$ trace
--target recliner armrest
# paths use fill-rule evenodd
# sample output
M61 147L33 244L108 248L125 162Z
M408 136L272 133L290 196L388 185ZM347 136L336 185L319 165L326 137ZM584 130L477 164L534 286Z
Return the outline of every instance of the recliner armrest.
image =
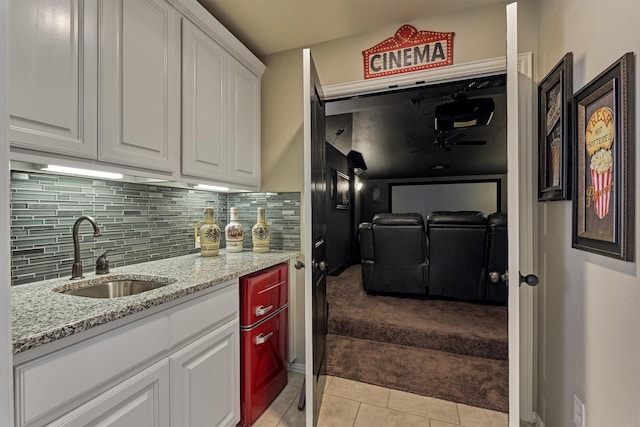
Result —
M358 234L360 249L361 257L362 261L374 261L374 250L372 228L372 224L368 222L364 222L359 225L358 230Z

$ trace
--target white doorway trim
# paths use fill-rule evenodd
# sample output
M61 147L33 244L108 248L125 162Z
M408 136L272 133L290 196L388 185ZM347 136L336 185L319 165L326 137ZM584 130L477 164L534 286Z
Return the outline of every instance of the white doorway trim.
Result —
M7 99L8 87L8 16L9 6L7 0L0 0L0 156L3 160L0 166L0 220L0 258L3 285L0 291L0 425L13 425L13 371L11 317L10 280L10 236L9 167L9 141L7 132L8 128L8 103Z
M506 72L507 66L506 57L499 57L418 72L369 80L362 80L345 83L323 86L323 90L326 100L333 100L360 95L392 91L431 84L442 83L497 74ZM520 221L523 234L519 238L532 242L528 247L529 253L520 253L521 260L536 260L534 256L537 240L535 233L535 206L534 202L535 176L534 166L536 162L533 153L533 92L530 85L519 96L519 102L527 114L522 115L519 129L526 129L520 135L522 151L520 166L521 174L527 178L522 180L520 191L521 197ZM520 418L529 422L534 419L534 311L534 292L529 289L523 289L521 293L519 338L520 342ZM533 82L533 65L531 53L518 54L518 70L521 76L530 82ZM528 272L535 271L534 263L523 263L521 267Z
M329 100L371 93L377 93L422 86L427 84L444 83L463 79L487 76L506 72L506 57L495 58L460 64L445 67L399 75L391 76L368 80L362 80L338 84L323 86L325 99Z

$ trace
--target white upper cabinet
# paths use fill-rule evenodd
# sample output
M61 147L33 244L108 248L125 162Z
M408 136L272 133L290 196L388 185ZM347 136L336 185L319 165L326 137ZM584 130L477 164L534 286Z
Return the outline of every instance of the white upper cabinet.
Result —
M182 94L183 115L182 132L182 175L187 176L222 181L258 189L260 182L260 78L223 49L214 39L187 20L183 18L182 47L183 81Z
M260 190L260 82L264 65L195 0L10 0L9 61L9 130L12 160L41 163L56 159L82 167L83 163L121 170L129 175L197 183L213 182L241 189Z
M227 152L227 71L228 53L224 50L205 33L189 21L183 18L182 37L182 65L183 69L182 84L182 174L185 176L226 181L228 175Z
M11 1L9 11L9 76L9 138L12 146L36 151L94 159L97 153L97 41L96 34L97 0L29 0L25 1Z
M110 0L101 2L101 44L99 84L99 107L100 126L98 159L102 161L171 173L177 169L178 143L180 136L180 36L179 31L180 15L163 0L138 0L134 1Z
M228 135L229 147L228 152L229 178L231 182L253 186L258 188L260 184L260 78L234 59L230 57L229 66L229 130Z

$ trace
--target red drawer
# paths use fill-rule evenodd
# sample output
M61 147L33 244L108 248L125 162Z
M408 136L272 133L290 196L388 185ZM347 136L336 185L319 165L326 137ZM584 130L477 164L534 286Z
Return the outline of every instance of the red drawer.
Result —
M250 330L241 330L241 426L251 426L277 396L287 383L287 362L286 358L287 350L287 323L288 309L284 307L282 311Z
M250 327L262 320L267 318L283 306L287 304L288 298L288 265L284 263L269 268L240 278L240 301L241 305L240 310L240 323L241 327L246 328Z

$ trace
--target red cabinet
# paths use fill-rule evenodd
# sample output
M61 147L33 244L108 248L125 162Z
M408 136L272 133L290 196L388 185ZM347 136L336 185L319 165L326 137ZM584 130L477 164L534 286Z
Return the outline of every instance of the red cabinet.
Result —
M281 264L240 278L240 297L241 311L240 315L241 343L241 426L251 426L277 396L287 383L287 331L288 309L288 264Z

